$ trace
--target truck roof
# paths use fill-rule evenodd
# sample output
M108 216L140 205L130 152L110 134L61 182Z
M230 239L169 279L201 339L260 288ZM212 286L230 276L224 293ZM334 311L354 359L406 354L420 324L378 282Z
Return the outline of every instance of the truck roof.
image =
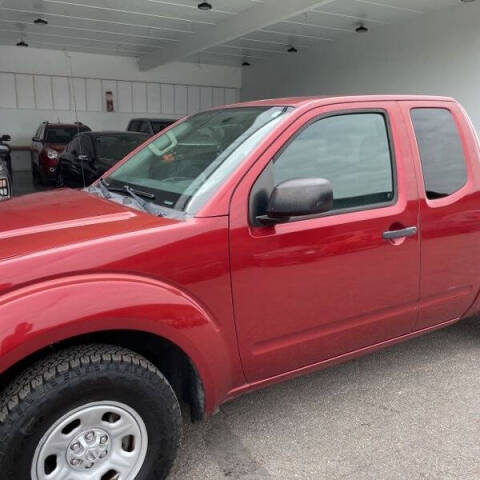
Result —
M232 105L233 106L288 106L295 107L306 106L310 104L313 106L340 103L367 102L372 101L427 101L450 102L455 102L454 98L439 96L417 95L355 95L353 96L316 96L294 97L276 98L242 102Z

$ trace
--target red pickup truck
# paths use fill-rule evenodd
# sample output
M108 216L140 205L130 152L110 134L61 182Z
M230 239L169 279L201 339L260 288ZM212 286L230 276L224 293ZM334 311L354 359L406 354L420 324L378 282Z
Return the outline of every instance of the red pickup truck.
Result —
M175 457L181 433L180 400L188 404L194 421L213 413L219 405L243 393L362 355L475 315L480 309L480 178L479 143L465 111L453 99L434 97L368 96L362 97L292 98L250 102L199 113L177 123L144 144L84 191L64 190L35 194L3 202L0 206L0 467L3 480L164 479Z

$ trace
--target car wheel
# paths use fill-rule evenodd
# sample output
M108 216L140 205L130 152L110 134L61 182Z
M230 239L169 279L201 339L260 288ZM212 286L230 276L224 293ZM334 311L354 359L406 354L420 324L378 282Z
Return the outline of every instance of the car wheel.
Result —
M27 370L8 386L0 397L0 468L2 480L117 480L158 480L166 478L176 455L181 433L181 414L177 399L170 385L158 369L143 357L127 349L103 345L87 345L67 349L42 360Z

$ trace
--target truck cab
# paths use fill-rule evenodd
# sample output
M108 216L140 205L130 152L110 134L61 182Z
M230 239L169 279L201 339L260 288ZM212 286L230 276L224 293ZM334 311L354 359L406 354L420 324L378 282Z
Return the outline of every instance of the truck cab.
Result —
M0 455L0 467L5 479L59 480L89 473L91 478L167 478L180 439L180 400L189 404L194 421L212 414L219 405L243 393L348 360L437 329L478 313L480 242L480 169L478 140L466 112L452 98L420 96L363 96L357 97L291 98L248 102L196 114L171 126L122 160L87 189L37 193L0 204L0 372L4 388L0 396Z

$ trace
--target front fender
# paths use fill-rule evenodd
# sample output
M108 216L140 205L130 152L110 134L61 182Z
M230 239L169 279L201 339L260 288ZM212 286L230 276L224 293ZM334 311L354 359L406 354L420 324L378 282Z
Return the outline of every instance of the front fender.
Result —
M232 387L231 382L233 365L228 347L221 330L209 313L199 302L177 288L156 280L130 275L108 274L94 274L55 279L32 285L10 292L0 297L0 372L5 371L17 362L48 345L80 335L107 330L134 330L152 333L173 342L188 355L200 374L205 392L207 413L211 413Z

